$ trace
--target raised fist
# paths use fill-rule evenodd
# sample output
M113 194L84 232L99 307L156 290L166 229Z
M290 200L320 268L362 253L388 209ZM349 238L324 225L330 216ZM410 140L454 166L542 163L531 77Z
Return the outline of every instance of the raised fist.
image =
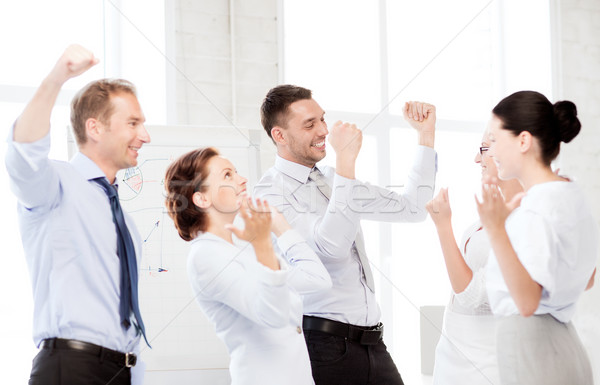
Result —
M404 119L415 129L420 132L426 131L431 132L435 131L436 115L436 109L434 105L422 102L409 101L411 102L406 102L403 111Z
M336 121L330 130L328 139L332 147L336 153L336 156L351 160L356 160L362 145L362 131L353 124Z
M81 46L76 44L68 46L67 48L57 62L51 74L54 78L56 80L62 83L85 72L90 68L98 63L99 59L94 56L92 52Z

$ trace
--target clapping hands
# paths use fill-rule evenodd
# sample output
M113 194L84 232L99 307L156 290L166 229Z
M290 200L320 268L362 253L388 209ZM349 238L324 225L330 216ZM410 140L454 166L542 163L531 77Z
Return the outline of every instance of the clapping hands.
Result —
M243 200L240 208L239 213L245 223L244 229L240 229L231 224L225 225L225 227L231 231L240 239L254 244L267 241L271 242L270 236L272 223L272 219L271 208L266 200L261 200L257 198L254 203L251 197Z
M497 230L504 227L506 219L514 209L518 207L525 194L524 192L518 193L512 198L510 202L505 202L502 193L496 184L484 184L482 186L482 201L475 197L477 208L482 225L486 230L491 231Z

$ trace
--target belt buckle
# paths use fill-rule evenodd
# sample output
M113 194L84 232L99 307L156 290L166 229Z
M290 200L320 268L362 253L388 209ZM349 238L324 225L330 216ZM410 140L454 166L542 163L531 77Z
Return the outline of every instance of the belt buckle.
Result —
M137 356L132 352L130 352L125 354L125 366L129 368L130 368L136 365L137 360Z

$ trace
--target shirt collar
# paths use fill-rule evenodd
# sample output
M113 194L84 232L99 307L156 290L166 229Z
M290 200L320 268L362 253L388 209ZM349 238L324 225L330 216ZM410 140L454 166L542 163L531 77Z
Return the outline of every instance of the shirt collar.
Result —
M309 176L313 168L310 168L295 162L287 160L276 154L275 164L275 168L282 173L294 179L303 184L308 182ZM313 167L321 170L317 166Z
M76 152L70 161L71 165L85 178L89 181L97 178L106 177L104 173L97 164L85 155L80 152ZM117 184L115 180L115 187Z

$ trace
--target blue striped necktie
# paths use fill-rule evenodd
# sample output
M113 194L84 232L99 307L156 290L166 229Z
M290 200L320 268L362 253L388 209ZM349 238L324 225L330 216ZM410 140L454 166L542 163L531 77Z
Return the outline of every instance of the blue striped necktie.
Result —
M140 314L138 296L138 270L134 245L126 224L118 196L117 190L115 186L111 185L105 177L92 179L99 184L105 191L110 201L111 209L117 233L117 252L120 262L121 271L120 278L120 305L119 312L122 324L127 330L130 326L130 315L132 311L137 321L136 327L142 334L148 346L150 346L146 337L144 325Z

